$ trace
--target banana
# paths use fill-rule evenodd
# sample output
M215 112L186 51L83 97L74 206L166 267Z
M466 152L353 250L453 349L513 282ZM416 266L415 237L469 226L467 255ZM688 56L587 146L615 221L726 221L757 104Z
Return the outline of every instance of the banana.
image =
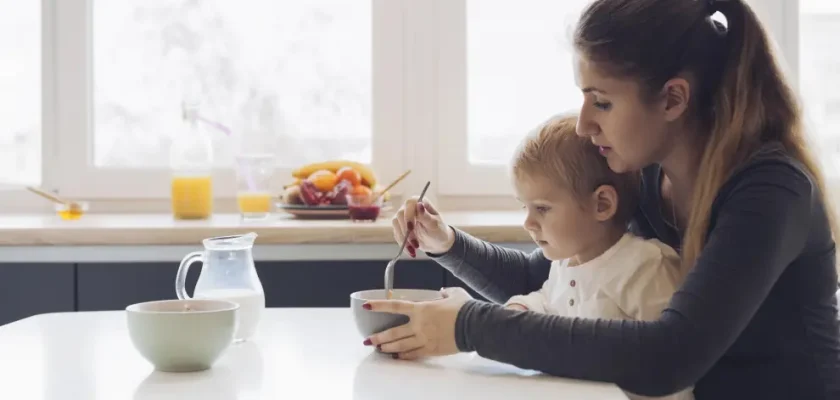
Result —
M374 187L377 182L377 178L372 168L364 164L352 161L342 160L334 160L330 161L318 162L308 164L292 171L292 177L300 179L305 179L314 172L320 170L328 170L332 172L336 172L343 167L349 167L359 172L363 184L369 187Z
M302 179L298 178L294 178L294 180L290 183L284 185L283 188L286 189L293 186L300 186L302 182Z

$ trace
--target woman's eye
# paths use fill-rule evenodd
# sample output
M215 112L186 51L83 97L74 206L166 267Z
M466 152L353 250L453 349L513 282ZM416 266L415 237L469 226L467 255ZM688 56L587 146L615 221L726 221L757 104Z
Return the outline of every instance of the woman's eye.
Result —
M549 207L542 206L538 206L537 205L536 210L539 214L544 214L549 211Z
M604 111L608 111L611 107L611 103L603 102L597 102L597 101L592 104L595 106L595 107Z

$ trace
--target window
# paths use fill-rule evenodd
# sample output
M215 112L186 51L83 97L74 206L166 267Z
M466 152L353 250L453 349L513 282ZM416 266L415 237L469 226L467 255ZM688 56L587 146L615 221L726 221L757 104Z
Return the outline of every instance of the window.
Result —
M525 134L553 115L574 110L580 107L582 96L574 81L571 37L575 21L589 0L562 1L540 0L513 3L505 0L463 0L443 9L444 23L441 60L444 66L440 98L441 127L440 132L442 154L440 179L444 193L455 195L483 194L488 195L506 194L510 192L508 181L504 176L514 149Z
M115 201L123 210L146 198L164 206L169 195L168 142L183 129L179 108L185 92L198 93L202 116L231 128L233 134L215 133L214 194L231 199L235 191L231 160L238 152L271 152L277 155L277 186L284 185L291 169L311 161L339 158L370 162L385 181L410 168L414 172L397 190L414 192L427 180L434 181L428 196L449 204L511 204L507 162L522 136L552 115L578 109L582 97L575 84L570 37L580 11L591 0L427 0L245 0L238 2L219 0L59 0L25 1L0 0L0 51L5 57L0 69L0 186L16 189L0 191L0 202L5 205L13 191L23 206L31 196L20 193L20 185L36 183L70 197ZM832 40L840 35L840 2L832 0L747 0L761 17L793 71L822 160L829 161L828 174L840 177L840 113L840 82L840 57Z
M169 161L169 138L185 128L180 118L181 102L191 92L202 102L200 113L231 128L231 136L218 132L214 138L216 163L220 166L230 166L237 151L275 152L282 166L293 167L316 160L340 158L371 162L371 2L326 0L292 1L246 0L234 2L227 1L137 0L113 1L100 0L93 3L94 163L97 168L165 168Z
M799 38L798 42L799 58L800 93L803 100L809 131L820 145L820 156L827 168L826 173L835 178L840 174L837 164L840 153L840 82L840 54L835 50L837 38L840 37L840 2L832 0L800 0Z
M399 133L401 123L402 3L383 0L315 0L303 2L290 0L204 1L163 0L148 1L65 0L56 3L58 23L58 154L53 184L65 196L90 198L163 199L169 195L169 149L172 136L184 130L181 105L184 100L199 100L201 116L227 128L231 133L211 130L214 144L214 196L234 197L233 157L240 153L270 153L277 156L276 191L289 181L291 169L316 160L345 159L371 163L379 170L401 170L402 158L388 150L402 145Z
M553 114L578 109L580 102L579 90L574 83L569 39L580 10L590 2L586 0L566 2L534 0L514 4L503 0L463 0L449 2L442 6L441 75L439 102L440 168L438 174L444 193L454 195L508 195L510 191L505 167L519 139L537 124ZM774 41L780 45L783 62L797 66L790 77L804 101L813 139L827 167L826 173L840 178L840 97L837 90L825 90L840 86L840 55L833 50L835 38L840 37L840 2L829 0L746 0L762 20Z
M581 92L574 82L572 52L569 39L578 12L589 1L534 1L517 3L514 7L508 0L467 0L467 71L467 124L468 162L473 165L506 165L512 155L512 151L525 133L559 111L579 109L582 100Z
M41 10L39 1L0 0L0 47L3 60L0 64L0 118L3 122L0 131L0 185L39 185L41 178Z

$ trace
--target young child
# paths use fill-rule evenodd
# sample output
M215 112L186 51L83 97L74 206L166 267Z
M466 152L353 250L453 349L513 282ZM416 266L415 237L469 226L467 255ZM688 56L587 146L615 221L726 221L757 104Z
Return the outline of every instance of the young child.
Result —
M527 211L524 227L552 263L548 279L539 290L526 295L511 297L504 305L509 308L573 317L637 320L656 320L682 281L679 256L673 249L656 240L645 240L627 233L628 223L637 206L640 181L635 173L617 174L610 169L605 159L587 139L576 135L576 117L553 117L527 137L518 148L512 164L512 177L517 197ZM693 399L691 388L664 399ZM646 398L628 393L634 399Z

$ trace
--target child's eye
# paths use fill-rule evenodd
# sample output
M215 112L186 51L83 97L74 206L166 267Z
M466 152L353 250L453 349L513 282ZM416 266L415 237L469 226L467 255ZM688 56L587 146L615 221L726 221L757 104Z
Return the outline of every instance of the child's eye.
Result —
M539 214L543 214L547 213L550 209L549 207L543 206L537 206L536 209Z
M593 102L593 104L595 107L604 111L608 111L611 107L611 103L605 102L599 102L595 101L597 102Z

